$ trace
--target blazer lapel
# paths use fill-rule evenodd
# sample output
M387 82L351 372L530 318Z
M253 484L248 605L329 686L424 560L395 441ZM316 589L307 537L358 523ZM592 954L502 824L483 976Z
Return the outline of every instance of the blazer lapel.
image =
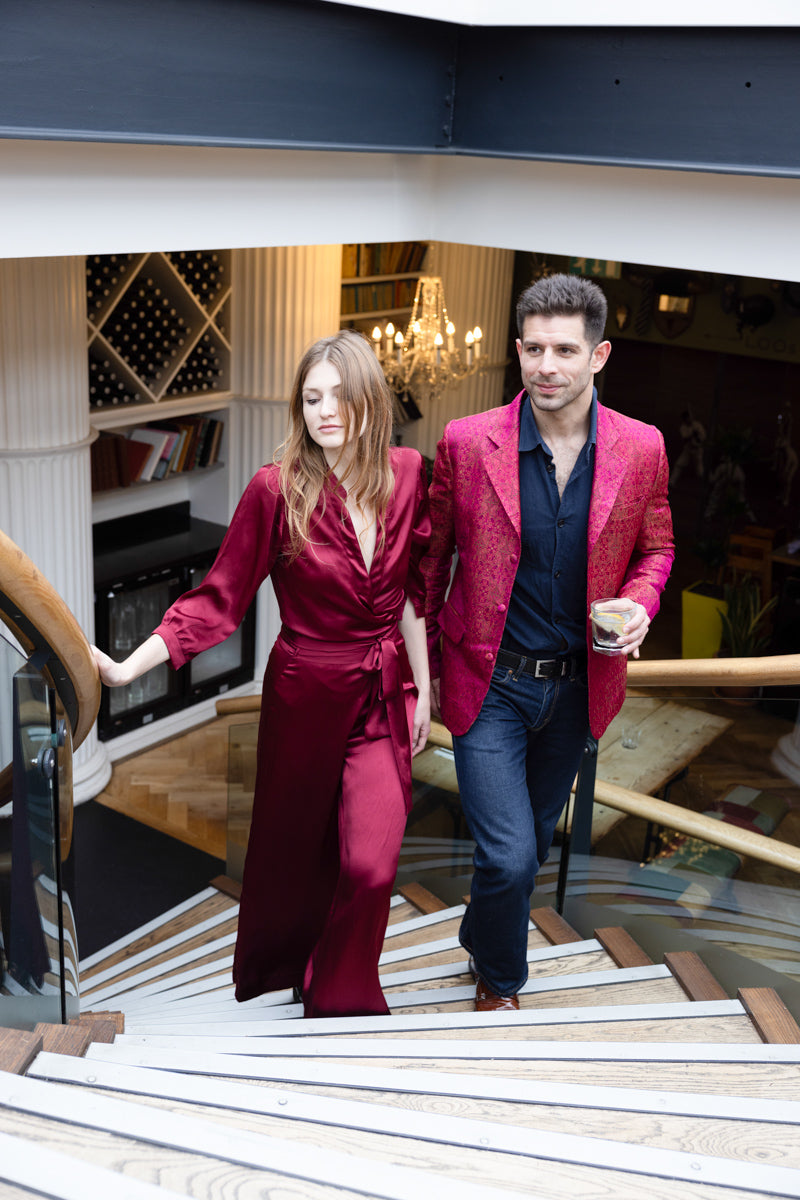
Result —
M587 551L590 556L615 504L628 464L618 443L619 434L609 410L598 404L597 439L595 451L595 465L587 533Z
M487 431L487 435L495 444L496 448L487 454L484 461L487 475L517 534L521 534L521 524L519 482L519 416L522 401L528 396L525 392L516 400L497 413L497 420Z

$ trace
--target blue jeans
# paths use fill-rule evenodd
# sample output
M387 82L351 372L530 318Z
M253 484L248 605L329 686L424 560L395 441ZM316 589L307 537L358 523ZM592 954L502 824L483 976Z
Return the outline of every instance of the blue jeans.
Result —
M572 679L546 680L496 667L479 716L466 734L452 738L462 807L476 845L470 902L460 927L460 942L473 956L477 972L488 987L504 997L517 993L527 979L527 934L531 896L536 875L548 856L555 827L580 764L589 729L586 672Z

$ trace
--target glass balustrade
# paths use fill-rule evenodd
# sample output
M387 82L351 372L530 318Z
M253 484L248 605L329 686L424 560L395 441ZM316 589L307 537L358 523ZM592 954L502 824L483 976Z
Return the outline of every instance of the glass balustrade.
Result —
M796 862L800 862L800 688L775 687L751 696L727 695L719 688L633 689L579 776L578 797L562 816L551 853L538 878L531 904L558 907L578 932L590 938L595 928L621 924L658 963L666 951L696 950L732 996L743 986L774 986L791 1011L800 1018L800 873L781 861L781 843L793 848ZM471 888L473 842L461 810L452 749L431 743L413 762L414 800L400 857L397 883L419 881L449 904L460 904ZM251 811L257 724L244 718L229 731L228 874L240 880ZM667 816L655 820L613 807L613 788L667 801L685 815L703 816L726 835L756 834L775 860L764 861L746 850L716 845L708 838L674 828Z
M34 654L28 661L10 635L0 635L0 749L3 769L0 773L0 935L2 939L0 998L0 1025L29 1028L39 1021L62 1022L78 1012L78 951L71 905L72 751L68 724L41 669L44 656Z
M226 873L231 879L242 881L245 855L251 820L255 779L258 723L243 717L241 721L231 725L228 734L228 794L226 860Z
M595 764L587 759L584 775L595 769L594 803L577 802L569 818L572 840L567 870L562 877L564 917L583 933L608 924L623 925L657 962L667 950L696 950L731 994L745 986L774 986L795 1015L800 1011L800 789L800 724L797 688L773 688L749 697L720 689L647 689L628 695L624 707L598 744ZM684 815L699 814L720 825L720 838L755 835L760 843L718 845L709 834L673 828L668 814L652 819L613 808L614 786L667 800ZM534 903L552 903L558 894L558 847L538 880ZM782 860L781 844L793 848L795 864ZM773 860L757 857L759 845Z

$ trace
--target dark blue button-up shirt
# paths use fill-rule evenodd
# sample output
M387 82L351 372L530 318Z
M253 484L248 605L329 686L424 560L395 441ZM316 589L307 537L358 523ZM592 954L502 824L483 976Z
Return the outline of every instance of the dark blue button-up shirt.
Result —
M595 389L591 406L589 435L577 459L562 497L559 497L552 454L539 433L529 400L522 405L519 445L521 532L521 555L509 606L501 647L526 655L538 657L580 654L586 651L587 531L593 474L597 421L597 394Z

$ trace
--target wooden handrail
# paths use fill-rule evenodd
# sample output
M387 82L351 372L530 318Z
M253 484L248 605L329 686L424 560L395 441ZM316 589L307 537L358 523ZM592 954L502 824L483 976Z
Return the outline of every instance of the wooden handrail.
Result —
M645 660L627 660L627 683L637 687L673 685L695 687L699 686L780 685L800 684L800 653L775 656L736 658Z
M627 665L627 683L636 687L679 685L683 686L780 685L800 684L800 654L742 658L643 660L629 659ZM221 698L216 705L218 715L257 712L260 708L260 695ZM452 740L444 726L434 721L429 740L433 744L452 748Z
M704 841L800 874L800 849L762 834L758 834L653 797L634 792L598 778L595 783L594 800L609 807Z
M245 714L254 714L260 712L261 700L261 695L248 695L235 697L224 697L217 700L215 707L218 716Z
M46 650L48 657L44 670L56 690L70 723L73 748L78 748L91 729L99 711L101 688L98 671L87 640L72 612L34 564L12 540L0 531L0 617L28 655L37 650Z

